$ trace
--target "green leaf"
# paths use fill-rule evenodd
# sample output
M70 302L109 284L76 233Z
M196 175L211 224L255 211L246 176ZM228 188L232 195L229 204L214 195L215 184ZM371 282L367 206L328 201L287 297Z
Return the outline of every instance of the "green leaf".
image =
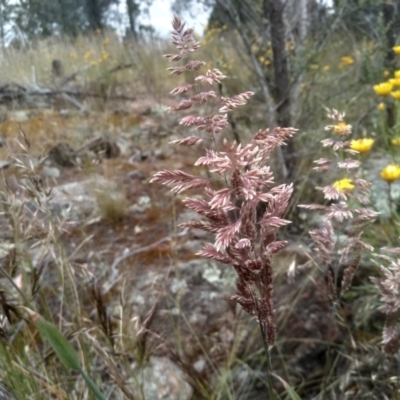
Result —
M57 356L63 365L68 369L73 369L77 371L81 371L81 366L80 361L78 355L73 347L65 337L61 333L56 326L46 320L41 316L32 310L26 309L35 326L39 332L42 337L46 338L55 352Z
M59 359L66 369L73 369L79 372L82 376L90 389L98 400L106 400L106 399L97 386L89 376L85 372L82 368L78 355L73 347L65 337L61 333L54 324L50 323L37 313L29 309L24 307L42 337L47 339Z
M271 374L275 377L282 383L288 395L291 400L301 400L300 396L296 393L296 392L287 382L277 375L275 374Z

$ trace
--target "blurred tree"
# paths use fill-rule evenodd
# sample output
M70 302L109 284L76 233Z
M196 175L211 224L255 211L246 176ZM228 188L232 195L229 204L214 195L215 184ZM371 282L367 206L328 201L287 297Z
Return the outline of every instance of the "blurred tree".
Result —
M85 0L86 4L86 11L90 29L94 31L103 29L103 9L105 1L97 0Z
M103 29L107 22L107 13L112 4L119 4L119 0L20 0L14 7L12 14L8 13L8 18L13 20L18 26L21 31L29 36L37 35L40 36L49 36L53 34L65 34L75 36L80 32L91 30Z
M37 34L43 36L49 36L54 31L57 20L59 17L59 5L57 1L45 0L21 0L16 9L15 23L16 23L22 32L28 35L33 35Z
M12 16L13 10L15 6L15 5L10 2L10 0L0 0L0 41L2 46L4 46L6 42L6 34L8 29L7 28L9 25L8 21L10 21Z
M199 0L206 7L212 7L209 25L225 25L237 32L241 40L236 46L237 50L242 56L246 53L256 76L260 92L265 102L267 123L271 127L280 126L285 127L296 126L299 112L300 92L305 70L310 64L315 53L319 51L327 32L326 25L322 27L325 6L314 0ZM293 140L281 150L279 158L280 174L282 179L293 180L296 173L296 154ZM182 11L188 2L181 0L176 0L174 4L175 11ZM264 64L267 52L271 52L272 68ZM310 50L310 35L318 33L318 40L312 42L314 49ZM319 25L325 34L321 36L316 30ZM188 3L196 3L196 0L192 0ZM310 31L312 25L315 31ZM314 24L314 19L319 21Z
M153 0L126 0L126 8L128 16L129 24L129 36L130 36L137 40L140 31L154 32L153 28L149 25L145 25L139 24L138 20L141 15L149 13L149 9L153 2Z
M126 0L126 5L129 22L129 24L130 32L135 39L137 39L138 29L137 24L137 20L140 14L140 5L137 1L133 0Z

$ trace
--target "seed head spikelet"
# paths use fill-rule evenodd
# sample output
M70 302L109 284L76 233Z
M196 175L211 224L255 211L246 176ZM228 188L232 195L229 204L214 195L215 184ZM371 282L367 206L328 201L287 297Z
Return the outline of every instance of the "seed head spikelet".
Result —
M397 353L400 348L400 263L400 259L398 257L400 253L400 249L381 249L393 254L385 255L382 254L378 255L380 262L375 261L383 278L372 277L371 279L377 288L380 294L380 300L382 304L380 309L386 316L385 323L382 334L384 349L387 354L393 355Z

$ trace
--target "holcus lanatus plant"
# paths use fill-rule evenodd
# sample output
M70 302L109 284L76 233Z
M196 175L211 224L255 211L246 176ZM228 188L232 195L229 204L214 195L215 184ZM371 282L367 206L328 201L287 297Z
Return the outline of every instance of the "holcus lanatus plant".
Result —
M365 228L376 219L378 213L366 207L369 202L369 192L371 183L356 175L355 171L360 167L361 163L353 157L361 152L353 148L354 141L349 141L348 137L352 134L352 127L344 121L344 114L334 110L328 116L336 124L327 126L325 130L333 133L335 137L322 140L322 146L331 148L334 154L334 159L322 158L315 161L317 165L314 169L320 172L336 171L340 179L326 186L315 188L322 192L325 199L331 204L325 205L318 204L298 205L300 207L324 213L322 226L309 232L321 256L323 264L326 268L329 298L335 306L339 297L350 288L352 281L361 261L362 252L373 251L373 247L363 241L362 236ZM344 273L340 284L338 281L340 272Z
M204 199L194 198L186 198L184 202L186 206L203 216L205 220L184 222L181 226L201 229L215 235L215 244L207 244L197 255L232 265L237 273L237 294L231 297L248 313L256 318L259 322L264 340L269 346L275 342L276 332L272 297L273 289L273 279L272 256L285 246L286 242L277 240L277 230L291 222L283 218L292 190L292 185L285 184L274 186L273 174L267 162L275 148L284 144L297 130L292 128L279 128L260 130L248 144L231 143L225 138L221 141L216 138L228 125L227 113L246 103L253 92L245 92L230 98L220 97L212 90L201 90L204 86L212 87L226 77L217 69L207 70L204 75L197 75L192 83L176 87L171 94L194 93L191 97L172 107L172 111L187 110L198 104L203 106L205 112L201 115L192 115L182 118L181 124L207 134L211 145L205 151L205 155L196 160L195 165L208 168L210 177L206 178L192 175L180 170L163 170L155 174L152 181L171 186L173 192L180 193L189 189L200 188L204 194ZM193 29L185 29L185 24L176 15L173 20L173 42L180 52L165 55L171 61L186 60L189 54L195 52L201 45L193 40ZM196 60L187 60L184 66L168 68L172 74L181 74L189 70L194 74L206 63ZM196 135L171 142L185 146L196 145L205 139ZM261 208L266 211L260 213L256 212Z

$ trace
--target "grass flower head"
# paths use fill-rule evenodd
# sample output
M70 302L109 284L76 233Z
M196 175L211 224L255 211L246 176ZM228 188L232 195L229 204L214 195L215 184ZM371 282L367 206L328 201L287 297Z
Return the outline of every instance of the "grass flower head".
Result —
M382 334L382 342L386 353L393 355L398 352L400 345L400 327L399 323L400 309L400 282L399 278L400 274L400 259L392 256L398 254L399 256L399 249L391 249L394 255L382 257L381 261L390 263L390 265L386 265L376 262L380 271L381 271L382 278L372 277L371 280L380 292L380 299L382 303L380 309L386 316L385 323Z
M180 170L165 170L157 172L151 181L171 186L173 192L178 193L195 188L204 190L204 199L194 198L187 198L183 201L187 207L204 217L203 221L190 221L181 225L182 227L197 228L216 235L213 244L207 244L197 255L232 265L238 276L236 287L238 293L231 298L248 313L258 319L265 342L271 345L275 342L276 329L274 321L272 255L285 246L286 242L277 240L277 230L291 222L282 218L287 208L293 187L285 184L273 187L273 174L267 164L270 155L277 146L282 146L292 137L296 130L292 128L280 128L259 130L248 144L229 143L225 137L222 142L222 149L219 149L215 138L228 124L227 114L244 105L253 93L246 92L230 97L220 97L208 86L216 86L225 76L216 68L194 78L193 83L177 87L171 93L175 95L190 93L195 88L194 94L169 109L173 111L186 110L198 104L203 104L212 101L212 110L206 115L189 115L180 120L181 125L191 127L212 137L213 149L206 148L205 155L199 158L194 165L207 168L210 174L218 176L226 183L222 189L213 187L214 178L192 175ZM183 23L176 15L173 20L173 41L179 53L164 55L171 61L179 61L199 48L200 44L194 40L193 29L186 29ZM188 71L196 72L206 64L201 61L185 61L185 66L167 68L171 73L178 75ZM172 143L186 146L191 146L203 141L198 135L172 141ZM267 206L261 217L257 213L257 207L262 205ZM207 91L201 92L201 87L207 87Z
M348 149L350 144L344 136L337 139L328 138L321 141L323 147L331 147L336 154L334 159L324 158L313 161L318 165L313 169L321 172L332 171L336 169L340 172L345 171L348 177L336 181L329 185L315 188L323 193L324 197L329 203L328 205L314 204L302 205L298 207L323 212L323 220L322 227L309 232L312 239L318 249L327 268L327 293L332 304L336 304L341 295L349 289L360 263L363 250L372 251L372 247L362 241L361 236L367 225L376 219L377 213L367 208L352 206L353 202L362 205L368 203L368 197L371 184L367 180L350 176L350 171L359 167L361 163L352 157L348 157L346 153L352 154L352 149ZM334 110L327 116L338 124L327 126L325 130L338 130L338 126L344 129L346 125L343 121L344 114ZM334 239L340 231L342 235L344 221L358 227L347 233L347 240L338 242ZM354 146L362 150L372 147L373 139L366 139L365 145L362 141L353 141ZM344 265L348 266L344 270L340 289L335 283L338 277L339 269ZM340 254L340 259L335 261L336 254ZM348 129L344 134L350 134L352 129Z

